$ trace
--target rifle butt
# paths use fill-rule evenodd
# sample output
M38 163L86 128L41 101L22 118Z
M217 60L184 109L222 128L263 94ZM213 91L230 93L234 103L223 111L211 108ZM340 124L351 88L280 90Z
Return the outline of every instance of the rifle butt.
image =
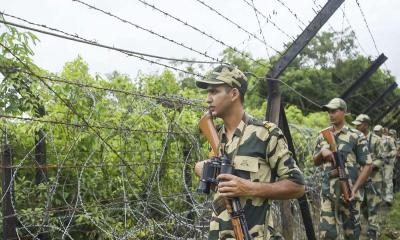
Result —
M233 230L235 235L235 239L238 240L247 240L244 237L244 235L242 231L240 220L239 218L235 217L231 220L233 226Z
M214 156L220 156L220 154L218 150L219 142L219 138L213 122L212 117L209 113L206 113L200 120L198 124L198 126L201 131L206 138L210 145L214 153Z
M227 211L231 217L231 221L235 237L236 240L251 240L251 238L249 232L247 228L247 224L246 226L242 225L247 223L244 222L243 224L240 217L241 216L232 214L234 211L232 204L232 200L225 198L225 206Z

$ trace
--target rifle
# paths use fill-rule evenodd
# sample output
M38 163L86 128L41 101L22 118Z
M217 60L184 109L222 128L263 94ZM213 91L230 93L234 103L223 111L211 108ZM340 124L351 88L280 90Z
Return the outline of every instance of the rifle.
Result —
M332 128L327 128L321 131L321 132L325 140L327 141L334 156L334 161L336 162L332 162L332 165L337 168L336 169L338 174L339 180L340 190L342 195L342 199L344 202L348 207L350 212L350 216L353 222L355 222L355 215L357 211L355 210L354 205L354 200L350 202L351 193L351 189L348 176L345 170L345 162L342 153L338 151L337 146L334 135L331 129Z
M231 161L226 154L223 153L222 149L219 149L220 143L217 131L214 125L211 112L207 112L200 120L198 126L201 131L209 143L212 149L214 155L211 159L211 161L204 164L202 176L199 188L197 191L203 193L209 193L210 185L217 183L216 178L219 174L233 174L234 169ZM236 240L251 240L251 236L248 227L243 208L240 203L239 198L235 197L235 198L224 198L225 207L231 217L231 220L235 237Z

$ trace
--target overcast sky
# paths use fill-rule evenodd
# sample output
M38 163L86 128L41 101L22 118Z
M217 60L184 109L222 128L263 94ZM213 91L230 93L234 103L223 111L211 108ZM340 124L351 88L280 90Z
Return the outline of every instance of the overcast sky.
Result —
M0 9L5 12L34 22L52 27L109 45L130 50L177 58L194 58L198 60L211 60L201 55L186 49L111 17L71 0L3 0ZM216 14L196 0L141 0L148 2L209 34L228 45L237 47L243 51L249 51L255 57L265 57L275 52L272 48L282 51L284 43L288 43L292 40L287 36L296 37L304 26L301 22L308 24L315 15L317 8L314 3L324 5L326 0L281 0L295 14L297 18L276 0L254 0L255 7L279 26L284 33L258 15L267 44L271 46L267 51L265 45L259 40L252 38L246 33ZM377 45L379 54L375 48L371 37L355 0L347 0L323 28L328 31L331 27L338 31L350 26L343 16L344 12L356 34L362 48L361 52L374 58L383 52L388 58L383 68L390 70L399 83L400 71L398 65L400 58L400 48L398 44L400 37L399 27L400 23L400 0L359 0L360 4ZM37 33L40 41L34 48L34 61L41 67L58 73L66 61L71 61L80 54L89 65L91 73L105 74L117 70L134 78L139 70L145 73L159 71L161 67L116 52L52 37ZM111 1L99 0L95 1L81 0L155 32L207 54L217 59L225 46L146 6L138 0L115 0ZM248 31L255 34L262 39L254 10L245 3L252 0L241 0L219 1L203 0L209 5ZM10 22L23 22L7 17Z

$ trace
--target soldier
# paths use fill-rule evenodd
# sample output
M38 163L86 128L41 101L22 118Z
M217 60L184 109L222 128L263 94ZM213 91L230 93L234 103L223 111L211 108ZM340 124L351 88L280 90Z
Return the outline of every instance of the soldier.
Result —
M214 196L212 217L210 225L209 239L230 239L234 237L230 216L224 206L220 204L222 198L238 197L243 207L249 230L253 239L269 239L268 223L271 200L276 199L287 199L298 198L304 194L304 181L302 173L291 156L285 139L281 130L275 124L257 120L246 114L243 108L244 96L247 86L247 79L241 71L234 67L222 65L216 68L205 78L196 82L197 87L208 89L207 102L212 115L223 120L223 125L219 130L221 147L232 160L235 170L235 175L221 174L218 177L219 182L217 191ZM196 164L195 173L201 177L204 160ZM279 178L278 182L273 182L275 177Z
M383 152L384 166L384 190L383 199L385 204L390 207L392 205L393 197L393 173L394 165L397 153L396 145L395 141L392 137L388 135L388 131L385 127L383 130L383 134L382 141L384 148Z
M334 135L338 150L342 153L345 161L345 169L348 175L351 191L351 195L350 199L353 205L354 210L350 212L349 207L341 197L338 174L336 169L334 156L330 148L330 146L321 133L317 138L315 150L313 157L314 163L317 166L323 165L324 175L322 182L320 229L321 239L339 239L338 234L338 225L342 223L345 239L359 239L361 229L359 220L360 214L360 204L362 200L362 193L357 191L362 187L363 183L367 180L372 169L372 161L368 150L367 139L362 133L345 125L345 115L347 111L347 106L344 100L338 98L334 98L327 104L323 106L324 110L328 111L331 124L331 129Z
M379 226L377 220L377 214L382 197L382 192L383 178L382 174L383 160L381 154L382 152L381 137L369 131L369 126L371 121L369 116L364 114L360 114L352 123L355 125L357 130L361 131L366 137L368 141L368 148L371 155L372 163L372 172L368 180L365 185L365 192L364 199L361 205L361 210L364 216L368 222L368 227L367 234L370 239L376 239L379 234Z
M395 144L396 148L396 158L397 160L397 156L399 155L399 150L400 146L399 143L399 139L397 137L397 131L393 129L390 129L389 131L389 135L393 140Z
M394 164L393 177L393 192L398 192L400 188L400 160L399 162L400 154L400 140L397 136L397 131L393 129L392 129L388 132L392 131L392 134L395 139L397 153L396 158L396 160Z

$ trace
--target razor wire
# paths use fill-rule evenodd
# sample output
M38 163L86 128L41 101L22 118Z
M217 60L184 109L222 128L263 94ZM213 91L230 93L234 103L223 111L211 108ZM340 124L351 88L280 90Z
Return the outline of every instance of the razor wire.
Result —
M205 157L204 144L196 130L196 124L192 122L185 122L185 116L194 114L200 117L204 109L197 106L189 99L180 102L186 107L177 108L165 103L167 99L178 101L174 96L164 97L161 102L158 96L134 94L130 91L116 91L110 88L95 87L84 82L40 75L30 68L20 59L16 57L24 69L19 71L43 86L41 95L48 99L45 116L40 117L0 115L1 119L8 119L1 124L8 129L11 146L17 146L14 165L2 167L13 169L13 176L9 190L14 189L15 195L12 199L14 215L4 218L15 217L19 224L17 230L19 238L39 239L46 236L55 239L80 239L80 235L86 238L125 239L149 238L184 239L190 238L203 239L207 237L211 209L209 197L196 194L197 179L193 177L193 164ZM50 151L44 166L36 161L36 146L45 140ZM300 235L302 229L298 207L292 203L296 229ZM308 147L312 144L297 145L297 151L304 152L304 159L310 156ZM35 183L32 179L39 173L46 176L45 182ZM36 134L39 129L47 133L40 139L36 139ZM71 95L61 94L63 88L70 88ZM275 202L272 209L280 209ZM60 111L59 107L64 107L68 111ZM80 105L77 99L86 103ZM279 218L279 214L273 212L275 217ZM110 97L106 92L115 94ZM23 129L22 133L16 130Z
M122 129L101 129L108 133L106 139L115 142L114 146L124 154L132 156L126 159L132 164L135 174L115 157L87 128L46 122L35 122L25 118L16 118L6 124L9 129L14 125L23 125L29 129L36 129L38 124L45 130L49 154L47 160L47 181L37 185L31 181L39 167L32 166L35 162L34 146L29 149L29 145L34 144L34 136L23 139L19 136L20 142L11 139L11 145L18 146L14 159L14 188L16 195L14 199L15 215L21 224L18 228L19 237L36 238L47 234L52 238L79 239L80 235L89 238L103 237L109 239L149 238L184 239L190 238L201 239L206 238L208 230L208 222L211 212L210 202L206 196L198 195L195 191L198 179L192 177L193 164L205 156L199 135L193 131L195 126L190 127L178 124L182 113L175 110L167 109L152 100L144 99L131 99L131 101L139 101L153 110L147 111L136 109L126 110L127 115L138 113L133 121L139 122L140 118L159 113L162 123L156 134L144 133L137 131L126 131ZM295 147L300 162L312 155L312 144L316 130L290 125L296 143ZM295 232L302 237L302 226L299 208L295 201L291 201ZM307 182L308 194L312 195L311 199L316 199L318 186L308 184L319 182L314 179ZM271 208L277 226L280 220L279 202L275 202ZM80 149L88 138L92 143L90 149ZM141 182L133 186L132 181L140 181L132 175L140 175ZM23 134L10 130L9 135L17 136ZM203 113L193 108L186 109L197 114ZM122 121L130 121L122 116L121 121L122 126L129 124ZM306 141L297 141L299 136ZM62 138L71 139L63 142ZM34 197L36 201L28 201ZM67 146L60 144L68 142Z

